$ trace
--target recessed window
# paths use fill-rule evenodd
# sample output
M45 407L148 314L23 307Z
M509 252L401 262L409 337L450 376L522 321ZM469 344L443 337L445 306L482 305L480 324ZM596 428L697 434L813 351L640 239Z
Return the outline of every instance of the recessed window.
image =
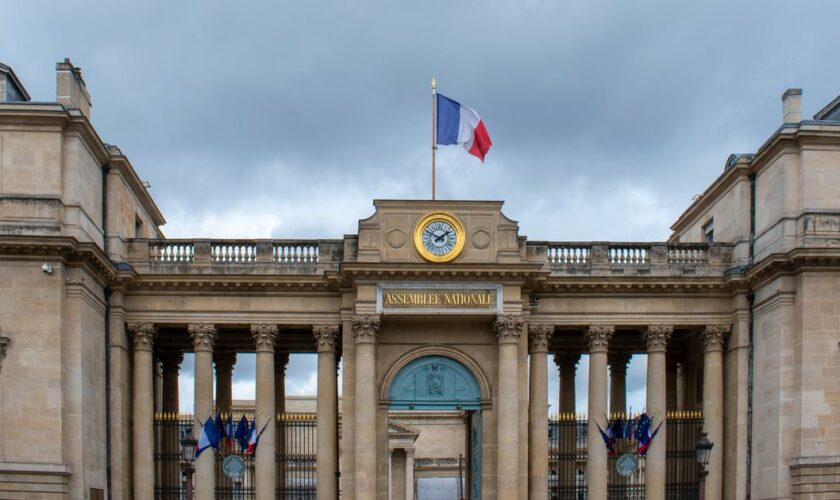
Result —
M714 243L714 219L710 219L703 227L704 242L709 243Z
M143 232L143 223L139 216L135 216L135 225L134 238L142 238Z

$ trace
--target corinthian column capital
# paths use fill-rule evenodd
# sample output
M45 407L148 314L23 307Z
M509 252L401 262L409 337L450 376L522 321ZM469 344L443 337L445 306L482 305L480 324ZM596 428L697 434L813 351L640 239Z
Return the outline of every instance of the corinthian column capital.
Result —
M380 315L357 315L352 318L352 328L355 341L357 344L362 343L376 343L379 329L380 329Z
M548 344L550 339L554 332L554 329L553 325L538 324L533 324L529 326L529 347L531 353L546 353L548 350Z
M9 337L0 336L0 372L2 369L2 362L6 356L7 348L11 341Z
M724 347L727 338L731 330L731 326L727 324L716 324L712 325L706 325L702 333L703 347L705 352L716 351L722 351Z
M610 352L608 355L608 365L611 374L626 374L628 364L631 358L631 354L627 352Z
M598 324L589 326L586 335L589 346L589 352L607 352L609 343L613 337L615 329L614 325Z
M236 362L237 356L236 352L224 350L225 351L218 351L214 352L213 358L215 365L217 374L222 373L228 374L231 373Z
M643 332L642 336L647 345L647 352L665 352L667 349L667 344L672 334L674 329L673 325L649 325Z
M554 361L559 371L562 373L574 375L578 364L581 358L581 354L576 352L559 352L554 354Z
M523 328L525 324L525 320L520 315L497 315L494 324L494 329L499 344L514 343L518 343Z
M157 334L157 327L152 323L127 323L127 329L130 334L132 341L133 350L144 350L151 351L153 350L154 340Z
M275 373L278 374L285 375L286 370L289 360L289 352L285 351L280 351L275 353L274 359L275 367Z
M216 325L212 324L188 324L188 331L193 341L194 351L212 351L214 346L217 333Z
M277 325L271 324L251 324L251 332L255 342L255 347L257 352L274 352L275 344L277 339L278 331Z
M313 333L316 343L317 352L335 352L337 339L340 326L332 324L313 325Z

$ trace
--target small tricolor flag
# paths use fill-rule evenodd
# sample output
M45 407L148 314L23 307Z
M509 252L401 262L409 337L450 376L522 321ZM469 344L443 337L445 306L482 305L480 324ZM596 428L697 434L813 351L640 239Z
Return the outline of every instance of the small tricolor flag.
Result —
M218 449L219 447L220 436L214 421L211 417L209 417L204 424L196 446L196 458L205 450L208 448L213 448Z
M490 137L479 115L473 110L447 97L437 93L436 109L437 113L436 136L436 145L443 145L461 144L468 152L483 161L492 144Z

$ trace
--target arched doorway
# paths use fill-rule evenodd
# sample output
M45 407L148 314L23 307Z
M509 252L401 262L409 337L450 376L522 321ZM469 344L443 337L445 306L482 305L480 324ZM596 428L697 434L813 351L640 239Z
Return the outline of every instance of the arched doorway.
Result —
M412 360L400 369L391 382L388 394L389 400L389 410L396 411L414 410L419 411L455 411L464 412L465 416L466 484L465 498L481 499L481 468L482 462L481 443L481 409L482 395L480 386L474 374L462 363L452 358L441 355L426 355Z

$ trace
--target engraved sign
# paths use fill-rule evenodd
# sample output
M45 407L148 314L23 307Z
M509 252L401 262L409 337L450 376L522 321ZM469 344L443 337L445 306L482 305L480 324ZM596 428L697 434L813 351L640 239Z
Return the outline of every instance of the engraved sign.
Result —
M397 285L381 285L377 291L377 309L381 312L484 312L490 313L499 311L501 304L501 287L497 285L482 285L470 284L458 286L451 284L442 284L435 286L419 284L406 284L401 286Z

